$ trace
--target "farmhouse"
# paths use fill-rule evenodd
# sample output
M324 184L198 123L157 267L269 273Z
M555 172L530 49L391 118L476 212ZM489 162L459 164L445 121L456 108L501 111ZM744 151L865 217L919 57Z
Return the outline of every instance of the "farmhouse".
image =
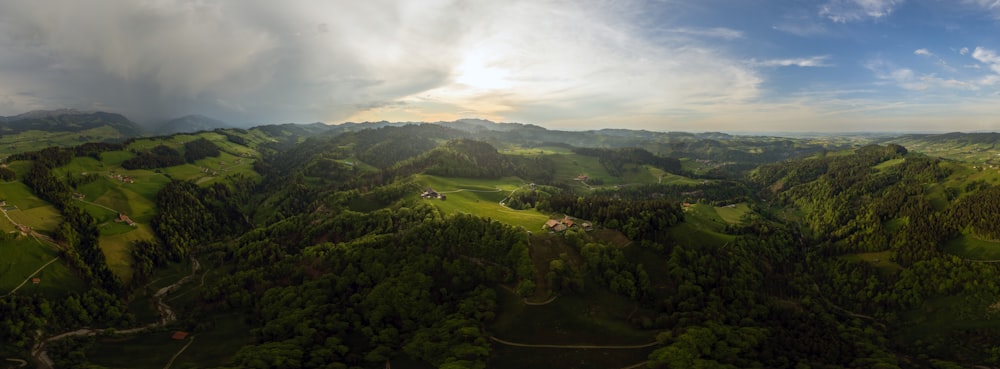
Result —
M589 179L590 178L586 175L581 174L575 178L575 180L580 181L585 181Z
M424 199L439 199L444 200L446 199L446 195L442 194L439 193L432 189L433 188L428 187L420 196Z
M553 219L549 219L542 228L547 228L552 231L557 232L561 232L565 231L568 227L564 224L559 221Z
M123 222L135 228L136 224L136 223L129 218L126 214L122 213L120 213L118 218L115 219L115 223L116 222L122 223Z
M174 340L183 340L187 338L189 334L188 332L182 331L175 331L170 337Z
M31 281L32 283L37 285L38 284L42 281L40 280L42 279L35 277L31 279Z

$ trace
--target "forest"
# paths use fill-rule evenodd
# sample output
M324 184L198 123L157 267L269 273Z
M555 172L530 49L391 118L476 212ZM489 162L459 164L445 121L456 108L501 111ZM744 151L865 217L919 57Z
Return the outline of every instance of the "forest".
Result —
M232 317L247 332L208 361L179 356L183 367L246 368L476 368L508 367L502 356L515 350L527 366L544 360L535 348L507 346L501 341L517 333L509 318L583 300L587 309L560 311L643 337L642 362L615 362L618 368L951 368L1000 365L1000 326L995 323L1000 293L998 264L972 254L967 244L1000 246L1000 176L958 161L921 154L895 144L858 144L832 153L806 143L773 139L750 147L786 147L784 155L767 151L751 169L695 169L693 160L735 160L746 144L729 144L725 137L687 138L666 151L637 140L634 145L577 146L564 142L535 143L550 136L516 139L518 132L534 132L530 126L482 132L428 124L322 131L293 126L270 126L249 130L221 130L178 144L133 150L130 141L37 150L8 157L0 179L21 183L61 215L51 234L61 260L86 286L57 296L28 291L0 297L0 354L34 360L39 341L74 329L108 327L101 334L46 341L47 354L58 368L114 368L102 351L177 330L208 338L218 334L221 317ZM109 229L75 193L107 185L104 177L73 172L59 176L76 156L102 161L113 152L123 170L178 170L225 154L234 144L262 155L252 166L255 175L233 174L201 182L167 178L150 199L150 237L128 243L128 280L111 270L102 243ZM182 298L168 299L178 317L155 328L145 328L159 317L136 308L153 295L151 285L194 264L200 265ZM559 166L588 157L610 177L622 178L624 166L681 177L666 184L651 176L643 182L585 186L560 173L577 173ZM571 224L562 232L510 225L494 215L496 210L532 216L592 223L594 230ZM425 200L417 196L428 178L479 185L450 193L447 200ZM581 362L609 354L610 348L577 350ZM559 328L572 333L606 328L580 323ZM573 132L562 141L586 142L595 138ZM619 308L627 309L609 323L600 315ZM552 339L527 344L569 345ZM524 182L501 190L499 181ZM719 146L714 157L702 148Z

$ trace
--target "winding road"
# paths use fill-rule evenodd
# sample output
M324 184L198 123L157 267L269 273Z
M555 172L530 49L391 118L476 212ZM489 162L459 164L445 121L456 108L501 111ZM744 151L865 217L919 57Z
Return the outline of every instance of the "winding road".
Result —
M160 315L159 321L140 327L122 330L117 330L106 328L83 328L72 331L62 333L48 337L37 342L31 350L32 357L39 363L38 368L45 369L55 369L55 364L47 354L46 347L48 343L69 337L82 336L93 336L101 333L110 331L114 334L133 334L164 326L176 320L176 314L171 307L162 300L164 296L194 278L201 265L196 258L191 257L192 270L190 274L171 284L160 289L151 297ZM43 333L39 331L39 336Z

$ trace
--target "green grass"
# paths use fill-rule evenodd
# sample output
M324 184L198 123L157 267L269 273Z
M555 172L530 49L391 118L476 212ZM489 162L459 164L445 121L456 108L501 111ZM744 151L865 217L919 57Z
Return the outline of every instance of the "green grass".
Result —
M0 295L6 294L27 278L33 272L54 258L58 256L58 252L51 246L29 237L23 237L17 240L0 241ZM80 291L86 284L59 260L49 265L35 276L41 279L41 283L35 285L28 281L16 294L28 294L39 293L51 297L63 296L70 292Z
M572 154L572 150L566 147L548 146L541 146L543 147L520 148L516 148L501 150L499 151L504 154L527 156L551 155L562 154Z
M44 205L26 209L20 208L7 211L7 215L15 222L28 226L37 231L50 234L56 230L58 226L62 221L62 216L52 205ZM7 221L5 218L1 221Z
M962 234L962 235L946 243L943 248L945 252L965 258L977 260L1000 260L1000 242L991 241L982 239L970 234Z
M99 241L101 248L105 255L109 268L127 282L130 280L132 275L130 250L133 241L154 239L153 232L150 225L141 223L134 227L119 223L111 223L101 227L102 234ZM105 229L110 229L109 235L104 235Z
M890 167L898 165L903 163L907 159L903 158L899 158L895 159L891 159L881 163L873 167L875 169L879 171L882 171Z
M732 224L740 223L744 215L750 212L749 206L745 202L736 204L732 207L727 206L719 207L715 207L715 210L720 218L726 222Z
M882 251L880 252L850 254L841 256L844 260L853 261L861 261L869 263L885 275L890 275L900 271L904 268L891 260L894 251Z
M652 348L629 350L594 350L572 349L550 349L510 347L494 343L491 357L487 364L487 368L510 369L537 368L561 368L594 369L621 368L647 361L649 354L657 348Z
M120 133L113 128L106 126L76 132L66 132L28 131L15 134L6 134L0 135L0 157L5 157L11 154L29 151L34 151L53 146L73 146L89 142L101 142L110 139L117 139L122 137Z
M588 280L587 293L563 295L547 305L525 305L520 297L503 288L497 288L499 313L496 320L490 329L497 337L510 341L531 344L559 344L626 345L643 344L653 341L657 332L653 330L641 330L630 325L627 321L628 317L636 311L636 303L615 294Z
M91 362L98 365L114 368L151 368L162 369L174 354L185 345L188 341L174 340L170 338L172 331L154 331L130 336L116 336L100 338L86 354ZM201 342L196 342L193 346Z
M667 230L673 238L679 243L690 245L709 245L722 246L734 240L735 236L723 233L726 223L718 213L713 206L705 204L693 204L685 214L685 221Z
M596 157L590 157L571 153L551 156L556 165L556 170L554 176L556 181L565 182L575 182L574 179L580 175L585 175L592 179L604 181L604 185L612 185L624 183L621 178L611 176Z
M420 200L415 193L412 197L422 201L427 201L437 206L445 213L466 213L488 218L514 226L519 226L530 231L538 231L550 217L533 209L523 210L512 210L499 205L500 201L509 195L511 191L525 185L519 178L511 177L493 180L485 179L453 178L440 177L428 175L416 175L414 181L424 187L430 187L447 195L447 200ZM465 190L459 193L450 191ZM487 191L485 192L471 192L473 191Z
M213 326L211 329L191 332L196 339L195 343L188 347L174 362L174 367L180 368L189 367L215 367L227 364L241 347L253 343L253 336L250 331L250 327L245 324L245 316L237 314L229 314L209 317L201 321Z

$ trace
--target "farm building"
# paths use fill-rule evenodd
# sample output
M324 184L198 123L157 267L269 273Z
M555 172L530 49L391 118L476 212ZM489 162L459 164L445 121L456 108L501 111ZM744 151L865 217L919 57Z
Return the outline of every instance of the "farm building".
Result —
M120 213L118 218L115 219L115 223L116 222L122 223L123 222L131 226L135 227L136 223L129 218L128 216L123 213Z

